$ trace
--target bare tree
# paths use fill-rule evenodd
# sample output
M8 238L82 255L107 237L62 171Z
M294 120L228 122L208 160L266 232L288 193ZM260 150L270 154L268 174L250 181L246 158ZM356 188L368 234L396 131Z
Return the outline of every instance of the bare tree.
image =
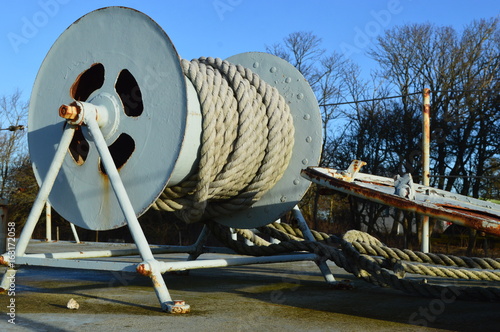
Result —
M409 171L418 182L421 171L421 116L422 102L420 92L426 87L431 88L431 123L432 127L431 156L431 174L441 175L432 179L433 185L443 189L477 197L485 192L484 185L477 176L498 174L498 162L500 151L500 97L500 41L499 18L475 21L459 32L451 27L439 27L429 24L409 24L389 29L378 39L375 47L368 54L379 64L379 71L374 71L370 80L361 79L359 67L334 53L329 58L321 47L321 40L311 33L300 32L289 35L283 42L267 47L267 51L282 57L296 66L310 82L320 103L324 124L324 146L322 158L322 165L338 168L347 167L353 158L369 162L364 171L389 176ZM364 201L351 199L351 215L367 210L367 217L353 219L354 224L376 230L375 219L380 217L380 209L368 206ZM403 225L406 233L411 232L418 218L415 214L396 213L397 221ZM383 100L390 95L401 95L399 99ZM408 233L405 238L407 245L412 241ZM346 101L354 101L348 105L338 105Z
M270 46L266 46L266 51L280 57L287 61L297 68L307 80L311 82L311 78L315 72L315 67L320 59L324 54L326 50L320 48L322 40L311 32L293 32L283 39L282 43L276 43Z
M376 47L368 54L379 63L383 75L394 89L394 92L402 95L399 108L403 112L397 112L414 122L414 127L419 127L417 120L421 102L419 96L412 93L422 91L425 86L431 88L431 120L433 131L431 150L431 172L440 177L434 177L432 185L450 191L454 190L462 194L478 197L482 186L480 177L486 174L491 167L490 161L500 153L500 143L498 139L500 132L500 115L498 111L498 101L500 57L500 43L499 18L479 20L465 27L461 33L450 27L438 27L428 24L405 25L388 30L378 39ZM412 150L415 145L412 138L401 144L407 138L420 136L406 124L396 125L397 121L393 121L391 136L395 139L388 141L388 146L392 152L398 153L405 158L400 161L400 168L412 172L416 180L420 174L420 157L419 148ZM409 154L404 152L403 148L408 148Z
M432 146L432 163L433 173L443 176L436 179L433 184L446 190L456 190L463 194L478 196L480 186L476 179L465 176L484 174L487 160L500 152L498 138L499 114L493 110L495 92L499 87L499 74L500 58L498 18L475 21L464 29L461 35L450 27L438 27L428 24L407 25L391 29L378 39L378 44L369 54L378 62L389 83L395 87L395 91L403 95L401 102L404 112L407 113L420 108L420 96L410 96L411 92L421 91L425 87L429 87L431 91L433 137Z
M280 57L289 62L297 68L308 81L312 88L317 98L320 105L334 104L344 100L344 95L346 87L343 78L350 62L336 52L326 55L325 50L321 48L321 39L311 32L294 32L285 37L281 43L276 43L270 46L266 46L266 50L270 53ZM337 107L333 106L321 106L323 120L324 144L329 137L332 129L331 122L336 119L341 115Z
M486 176L484 185L480 188L481 197L484 197L485 199L492 200L496 203L500 203L500 160L497 156L489 159L486 163L487 163L487 169L485 173Z
M2 130L0 133L0 197L4 199L8 199L15 188L12 187L11 172L14 166L22 164L27 158L27 153L26 134L23 130L27 120L27 103L22 101L20 92L16 91L12 95L0 97L0 127Z
M38 191L38 187L29 157L25 155L10 166L8 184L8 202L10 207L8 214L9 221L15 222L17 226L23 226L28 216ZM20 231L21 227L15 228Z
M335 103L343 101L346 87L343 78L348 67L349 62L341 55L334 52L326 56L325 50L321 48L321 39L311 32L294 32L285 37L281 43L276 43L270 46L266 46L267 51L286 60L296 67L308 81L314 92L321 107L323 130L323 146L320 164L325 165L329 164L329 160L326 156L326 146L331 145L332 139L338 129L335 125L334 121L342 115ZM308 196L313 204L308 205L312 208L311 214L316 228L319 197L319 193L315 186L312 186L313 190Z

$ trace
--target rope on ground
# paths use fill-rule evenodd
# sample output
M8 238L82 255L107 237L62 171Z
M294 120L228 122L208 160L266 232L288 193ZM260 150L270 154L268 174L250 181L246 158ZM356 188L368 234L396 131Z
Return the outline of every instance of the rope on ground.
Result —
M403 262L399 263L405 272L410 273L438 277L473 280L500 281L500 271L493 271L500 268L500 264L497 260L489 258L465 257L459 257L451 255L416 252L407 249L403 250L387 247L374 237L364 232L354 230L350 230L345 234L343 239L351 243L360 254L364 254L372 256L380 256L387 260L391 260L392 262L403 261L417 262L423 264L410 264ZM326 233L317 232L316 239L321 240L328 236ZM387 261L379 260L379 264L388 264ZM432 265L441 265L448 266L451 268L445 268ZM275 222L270 228L274 228L278 227ZM467 269L460 269L459 267L469 268Z
M328 259L332 261L338 266L360 278L379 286L394 288L411 294L429 297L440 298L446 292L452 292L457 298L466 299L496 301L500 301L500 289L493 287L463 286L445 286L429 284L424 280L404 279L404 272L425 274L433 276L459 278L473 280L488 280L499 281L499 275L497 271L481 271L460 269L455 266L450 268L436 267L420 264L402 262L400 259L388 256L386 251L380 251L375 249L384 246L380 241L367 233L356 231L348 231L343 238L335 236L328 236L327 240L320 241L291 240L284 230L291 228L278 222L258 229L262 232L268 234L283 241L278 244L248 246L239 241L235 241L230 238L229 228L210 221L206 223L215 236L228 247L241 254L256 256L273 255L302 251L314 253L321 259ZM359 242L369 246L375 257L357 250ZM447 260L440 257L442 262L469 261L463 258ZM479 266L487 266L478 263L480 259L472 259ZM429 256L414 255L421 260ZM378 252L386 253L386 257L379 257ZM340 245L340 249L327 244L327 243ZM323 239L327 235L316 233ZM407 255L410 259L414 256ZM299 233L294 229L295 234Z
M345 234L344 238L353 244L360 253L375 256L381 256L387 259L394 259L415 262L437 265L491 270L500 269L500 259L458 256L432 253L425 253L418 251L414 251L407 249L401 249L388 247L384 245L377 239L367 233L355 230L351 230ZM311 230L314 236L317 241L330 241L334 239L327 240L331 237L328 233L319 232ZM274 229L278 229L282 231L286 231L292 227L288 224L288 228L283 228L281 223L274 223L266 226ZM258 230L265 232L262 227Z
M377 255L387 258L393 258L415 262L454 267L460 267L480 269L500 269L500 264L499 259L470 257L461 257L450 255L427 253L405 249L403 250L395 248L383 247L379 247L368 245L361 243L356 243L355 245L357 250L364 254Z
M417 274L435 277L449 278L471 280L500 281L500 271L485 270L465 269L453 267L444 267L422 264L408 263L400 261L392 260L392 262L398 262L401 266L403 271L408 273ZM387 263L386 259L373 258L381 265L391 265L394 263Z

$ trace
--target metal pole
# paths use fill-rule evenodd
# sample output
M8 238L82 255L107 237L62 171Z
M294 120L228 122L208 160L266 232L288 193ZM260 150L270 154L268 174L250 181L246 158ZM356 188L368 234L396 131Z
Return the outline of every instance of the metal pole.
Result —
M422 184L425 186L429 186L430 160L430 89L426 88L423 91L423 113L422 128L423 132L422 139ZM423 216L422 227L422 239L421 248L422 252L427 253L429 252L429 216Z
M27 247L40 216L59 172L75 132L75 127L71 126L66 126L60 142L45 178L40 188L36 198L33 204L28 218L17 242L15 252L15 257L19 257L24 255ZM17 271L15 267L9 267L3 277L0 283L0 288L7 289L6 286L8 285L9 279L14 277ZM14 264L16 262L9 262Z
M105 168L112 187L117 197L120 206L125 217L132 236L141 256L142 260L151 264L157 263L153 255L146 238L139 223L131 202L119 174L105 140L97 122L95 113L89 112L84 114L85 122L87 124ZM169 305L173 302L162 276L158 269L154 269L150 275L157 296L163 309L169 311Z
M70 144L74 135L75 127L67 125L53 159L51 165L38 193L37 197L33 205L25 225L16 246L16 256L20 256L24 255L31 236L46 203L49 195L62 165Z
M302 253L298 254L283 255L271 256L241 257L203 260L189 261L169 262L159 261L160 271L165 274L168 271L174 271L194 269L215 268L222 267L248 265L251 264L276 263L283 262L308 261L315 260L319 257L313 253Z
M203 249L205 245L209 235L209 231L208 226L204 225L200 234L197 240L194 244L194 248L196 248L191 252L189 254L188 261L195 260L203 253Z
M306 221L301 212L299 207L297 205L293 208L292 212L294 216L298 221L298 225L304 236L305 240L310 241L316 241L311 231L308 226ZM325 261L316 260L316 263L320 270L325 280L328 284L333 285L337 283L330 269Z
M125 216L129 228L136 244L141 254L141 258L146 261L154 260L154 258L146 238L143 233L130 200L114 162L105 140L101 132L97 122L92 116L86 116L85 120L106 170L111 185L117 197L121 209Z
M52 230L51 225L52 227L51 218L51 205L47 200L45 210L46 208L46 241L48 242L52 242Z
M72 223L70 223L70 226L72 230L76 243L80 243L79 236L78 236L76 228L74 224Z

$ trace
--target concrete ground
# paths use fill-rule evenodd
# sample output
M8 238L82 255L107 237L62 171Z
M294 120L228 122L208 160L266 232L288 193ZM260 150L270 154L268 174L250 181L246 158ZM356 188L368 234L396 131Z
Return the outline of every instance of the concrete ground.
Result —
M162 312L149 278L134 274L113 272L34 267L24 267L16 274L16 296L0 295L0 331L151 331L166 330L191 331L380 331L500 331L500 303L455 301L452 294L444 294L442 299L429 299L412 296L394 290L380 288L356 279L342 269L329 264L337 280L349 280L354 287L350 290L335 290L328 288L314 262L297 262L265 264L193 270L187 275L165 274L164 278L173 298L185 300L191 307L191 314L175 315ZM92 244L48 244L39 242L30 244L28 252L44 252L86 250L96 246ZM7 306L15 298L15 325L8 323ZM184 254L158 255L164 260L183 260L188 256ZM72 297L81 305L78 310L67 309L66 304ZM227 256L210 254L199 259Z

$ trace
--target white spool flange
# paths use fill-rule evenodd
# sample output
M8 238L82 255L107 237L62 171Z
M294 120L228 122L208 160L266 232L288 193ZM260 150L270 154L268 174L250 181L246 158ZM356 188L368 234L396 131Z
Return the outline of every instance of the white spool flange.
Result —
M165 32L147 16L130 8L110 7L89 13L70 26L56 41L43 61L34 85L30 102L28 139L30 154L39 183L45 178L66 122L60 118L57 111L60 106L78 100L105 105L109 114L109 124L101 128L113 156L119 159L119 172L137 214L143 213L163 190L174 168L186 136L188 107L185 82L177 52ZM97 230L113 229L127 224L107 177L100 168L99 156L86 127L82 126L83 135L74 139L73 154L67 155L49 198L56 211L66 219L83 228Z

